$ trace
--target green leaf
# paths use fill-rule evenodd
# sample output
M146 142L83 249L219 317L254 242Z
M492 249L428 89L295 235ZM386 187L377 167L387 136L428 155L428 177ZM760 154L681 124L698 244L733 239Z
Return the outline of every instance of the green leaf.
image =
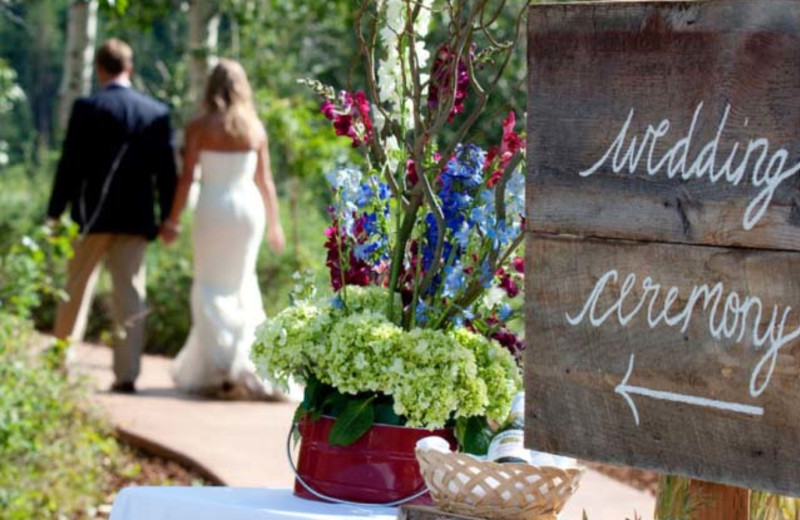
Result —
M342 414L348 404L353 398L345 395L330 387L325 387L327 392L320 406L320 413L315 415L317 418L324 413L333 417L337 417Z
M460 450L475 455L485 455L488 451L489 444L493 433L485 417L481 416L472 416L467 418L459 418L456 423L455 434L458 441Z
M329 434L329 443L333 446L347 446L353 444L371 428L374 421L374 409L372 403L374 396L367 399L361 400L350 400L347 404L343 411L336 420Z
M377 402L374 404L375 416L374 423L397 426L404 425L404 418L398 415L394 411L392 402Z
M304 408L302 403L295 411L293 419L293 424L299 424L300 421L310 413ZM299 428L292 428L292 436L294 445L296 446L300 440L300 436L301 437Z
M308 378L304 392L304 398L301 404L302 408L308 412L313 412L320 408L320 392L322 389L322 385L320 381L313 377Z

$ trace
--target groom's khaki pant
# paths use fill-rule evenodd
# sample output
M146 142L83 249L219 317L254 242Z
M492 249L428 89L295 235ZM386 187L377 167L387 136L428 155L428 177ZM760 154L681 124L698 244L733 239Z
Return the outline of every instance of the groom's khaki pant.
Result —
M144 258L147 242L142 236L105 233L96 233L80 238L73 244L74 254L68 265L66 292L69 299L58 306L54 333L56 337L74 342L82 341L85 331L95 286L99 272L99 264L103 259L111 275L113 287L112 308L115 328L114 333L114 354L113 369L117 382L134 382L140 371L140 357L144 346L145 303L145 267Z

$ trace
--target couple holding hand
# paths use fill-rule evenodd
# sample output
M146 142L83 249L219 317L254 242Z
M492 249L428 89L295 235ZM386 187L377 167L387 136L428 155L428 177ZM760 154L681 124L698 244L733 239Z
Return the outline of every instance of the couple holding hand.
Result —
M279 218L277 196L271 172L266 131L258 119L252 100L252 93L242 66L232 60L220 60L209 76L200 114L186 127L182 172L177 176L167 107L130 87L134 53L126 43L111 38L96 53L96 70L101 90L74 103L48 209L48 218L57 220L68 206L82 233L74 245L75 253L68 266L67 283L68 301L59 305L54 332L57 337L79 342L83 336L100 263L104 261L111 274L113 286L115 392L134 393L145 336L145 251L147 242L159 236L169 245L180 232L179 221L199 164L200 192L193 221L194 277L191 293L192 329L172 368L176 387L186 391L233 398L266 398L275 397L255 376L248 358L256 327L265 319L256 273L256 262L265 227L270 248L277 253L284 249L284 237Z

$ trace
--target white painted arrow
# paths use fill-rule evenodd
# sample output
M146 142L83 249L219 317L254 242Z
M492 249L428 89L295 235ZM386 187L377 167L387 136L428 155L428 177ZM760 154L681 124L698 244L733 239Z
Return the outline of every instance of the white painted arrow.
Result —
M655 399L664 400L693 405L713 408L730 411L743 414L761 416L764 412L763 407L759 407L737 403L709 399L695 396L663 391L654 390L638 386L632 386L627 384L633 371L634 365L634 354L632 353L630 357L629 367L622 381L615 388L615 392L621 395L628 403L632 411L636 425L639 426L640 422L637 408L630 394L637 394Z

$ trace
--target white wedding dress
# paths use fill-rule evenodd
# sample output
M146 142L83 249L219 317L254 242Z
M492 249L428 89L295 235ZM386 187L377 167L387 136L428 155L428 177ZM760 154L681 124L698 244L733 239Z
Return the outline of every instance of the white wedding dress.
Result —
M194 278L191 293L192 326L188 339L173 364L173 378L178 388L190 392L213 393L222 388L245 390L248 397L270 397L270 393L255 376L249 356L257 326L265 319L260 291L256 275L256 262L265 229L264 203L254 180L257 158L256 151L229 152L203 151L199 155L200 191L193 220Z

